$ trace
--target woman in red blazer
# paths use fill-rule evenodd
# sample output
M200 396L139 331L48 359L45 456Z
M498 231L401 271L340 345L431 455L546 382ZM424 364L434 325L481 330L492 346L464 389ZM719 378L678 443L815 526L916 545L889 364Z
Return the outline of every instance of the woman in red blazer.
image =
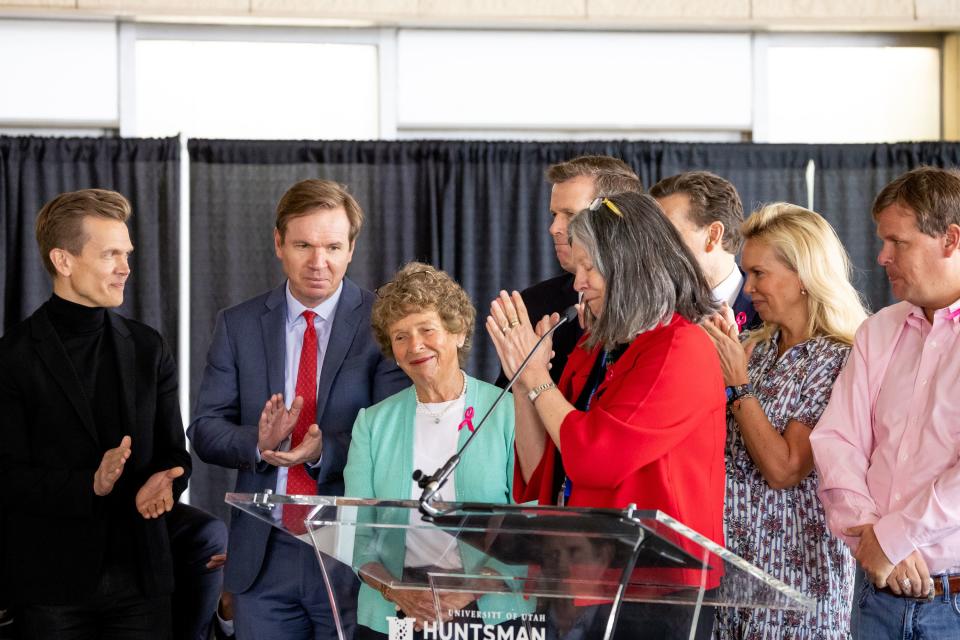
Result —
M599 199L572 220L568 230L576 269L575 288L582 294L581 319L588 329L568 361L558 387L552 384L549 372L550 345L542 346L515 384L516 443L515 500L583 507L623 508L632 503L640 509L662 511L718 543L723 544L725 397L722 370L709 338L698 323L716 311L707 284L695 260L654 199L639 193ZM519 294L503 292L493 303L486 325L507 375L512 375L538 338L559 319L556 315L532 325ZM654 620L668 626L644 623L644 632L634 627L630 637L660 637L669 630L670 606L659 605ZM713 611L703 611L698 637L710 637Z

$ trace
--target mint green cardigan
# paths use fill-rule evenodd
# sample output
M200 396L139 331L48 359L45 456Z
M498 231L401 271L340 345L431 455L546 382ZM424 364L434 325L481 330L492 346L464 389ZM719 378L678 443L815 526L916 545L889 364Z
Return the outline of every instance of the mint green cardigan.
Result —
M399 499L408 500L420 497L411 495L412 456L416 395L412 386L360 412L354 424L344 476L346 496L358 498ZM507 503L511 502L514 467L514 415L512 394L507 394L479 432L454 472L456 501ZM402 573L405 551L405 534L402 528L378 529L381 538L374 541L374 533L368 528L358 530L355 545L355 566L360 567L369 562L380 562L398 578ZM359 594L357 614L358 623L382 633L388 633L386 617L395 615L395 606L363 582ZM466 376L466 407L474 407L476 425L493 403L500 390L497 386ZM520 599L507 596L483 596L477 604L482 609L517 608L511 604ZM406 510L392 509L383 516L392 522L379 524L406 524ZM481 554L465 545L460 545L461 556L466 568ZM459 446L470 436L469 428L460 430ZM425 473L432 473L446 460L437 460Z

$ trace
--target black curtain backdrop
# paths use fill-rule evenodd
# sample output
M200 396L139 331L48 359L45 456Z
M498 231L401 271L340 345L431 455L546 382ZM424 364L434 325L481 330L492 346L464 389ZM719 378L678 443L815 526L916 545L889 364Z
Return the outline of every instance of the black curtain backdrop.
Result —
M830 145L811 146L810 151L816 165L814 184L814 208L831 222L850 255L854 268L854 284L864 296L873 311L895 302L884 272L876 262L881 243L876 235L871 209L874 198L887 183L903 173L921 165L930 165L945 168L960 167L960 145L953 143L903 143L898 144Z
M543 176L546 166L584 154L606 154L622 158L636 170L647 188L660 178L690 169L711 169L734 182L748 206L780 199L807 204L805 175L809 154L803 146L710 145L633 142L541 143L416 141L402 142L285 142L194 140L189 143L191 204L191 398L195 397L217 311L279 284L283 278L271 244L275 204L287 188L300 179L320 177L347 184L367 216L347 275L369 290L388 280L403 263L417 258L446 270L469 292L479 312L474 347L466 370L483 379L494 380L499 367L483 328L489 302L501 288L518 289L560 273L548 234L550 188ZM203 507L224 515L222 495L233 487L233 472L196 464L191 500Z
M727 144L677 144L663 143L661 161L655 176L656 180L686 171L697 170L708 170L725 178L735 185L743 203L744 211L748 214L765 204L782 201L791 202L805 207L809 207L806 177L807 166L811 157L811 145ZM647 188L653 185L645 183Z
M706 169L728 178L738 189L748 212L767 202L786 201L808 206L807 163L815 161L813 206L834 224L855 265L855 282L875 310L892 302L884 274L874 261L879 248L869 211L874 196L890 179L920 164L960 167L960 145L952 143L914 143L879 145L800 145L714 144L612 141L539 143L464 141L352 142L195 140L190 142L191 362L191 409L217 311L281 283L283 277L272 247L273 208L285 189L302 178L324 177L348 184L367 216L348 275L365 288L376 288L408 260L422 259L450 272L470 294L479 310L474 352L467 367L471 374L492 380L498 366L482 327L489 302L500 288L521 288L559 273L548 234L550 190L542 175L548 165L587 153L620 156L638 172L645 186L684 170ZM29 314L50 295L50 282L42 267L32 230L40 206L60 192L88 187L114 188L130 198L135 213L129 224L135 249L123 313L157 327L174 347L177 342L179 149L178 140L0 137L0 244L3 248L0 312L4 329ZM231 472L198 463L191 485L194 503L224 516L223 493L233 487Z
M57 138L0 136L0 244L4 252L0 285L3 303L0 313L4 330L30 314L48 298L52 289L51 280L43 267L35 239L34 227L37 214L44 204L60 193L86 188L101 188L119 191L131 201L133 214L128 223L134 250L124 304L119 310L123 314L150 324L164 335L174 350L177 346L178 301L179 145L178 139Z
M546 166L587 152L618 156L635 168L647 187L662 177L693 169L710 169L730 179L739 188L747 208L782 199L807 205L805 174L810 154L804 146L706 145L635 142L535 143L493 142L282 142L195 140L189 145L191 160L192 354L204 354L217 310L240 301L283 281L272 245L273 210L278 199L295 181L316 176L346 183L366 212L366 221L348 274L362 286L372 289L388 279L406 261L420 258L450 272L470 293L480 313L478 331L489 302L500 288L520 288L559 273L548 234L550 190L542 175ZM491 379L497 372L495 353L480 334L469 364L470 373ZM192 367L195 389L203 360L197 359Z

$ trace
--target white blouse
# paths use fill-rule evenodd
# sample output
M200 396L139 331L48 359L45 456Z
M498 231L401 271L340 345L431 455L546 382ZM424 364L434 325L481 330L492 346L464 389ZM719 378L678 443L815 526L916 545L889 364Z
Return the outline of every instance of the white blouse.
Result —
M413 451L413 469L419 469L426 475L432 474L457 452L459 436L458 427L464 419L466 397L462 395L454 400L438 403L418 403L414 424ZM451 535L436 529L412 529L407 532L405 567L433 566L445 569L460 569L462 565L455 540ZM453 473L439 492L436 500L451 502L456 501L455 478ZM423 490L411 479L411 499L418 500ZM410 521L411 526L423 526L419 512L411 510ZM442 413L438 424L434 418Z

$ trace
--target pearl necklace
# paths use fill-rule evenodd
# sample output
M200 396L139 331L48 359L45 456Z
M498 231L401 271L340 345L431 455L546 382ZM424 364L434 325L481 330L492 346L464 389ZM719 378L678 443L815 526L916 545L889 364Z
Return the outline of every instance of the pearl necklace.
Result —
M439 424L445 413L455 404L455 400L465 396L466 388L466 377L461 369L461 374L463 378L463 385L460 394L454 399L450 401L446 401L446 406L438 413L432 411L427 407L425 403L421 401L415 387L414 389L417 402L417 410L422 412L433 419L435 424Z

